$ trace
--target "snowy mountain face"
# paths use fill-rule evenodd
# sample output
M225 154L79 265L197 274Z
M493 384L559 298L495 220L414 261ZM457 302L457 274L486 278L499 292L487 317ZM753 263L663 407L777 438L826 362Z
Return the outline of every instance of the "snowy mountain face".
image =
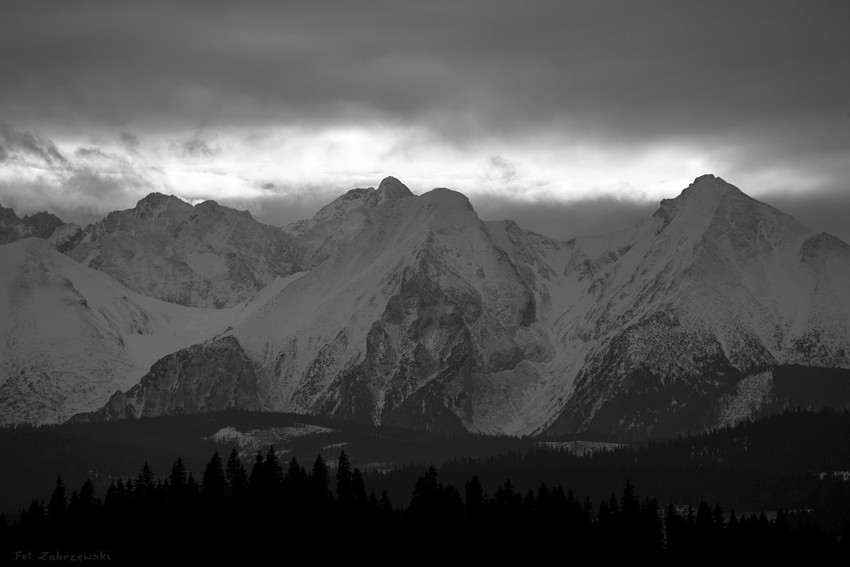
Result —
M0 424L60 422L75 414L100 408L117 389L125 390L137 383L155 361L173 350L202 341L224 327L219 322L224 312L192 309L164 302L129 291L107 275L86 267L59 253L45 239L27 238L0 247L0 368Z
M521 434L601 431L641 437L658 436L730 422L777 402L771 391L791 401L786 373L781 388L774 388L774 368L794 365L850 369L850 247L836 238L810 231L788 216L749 197L719 178L703 175L674 199L664 200L654 215L625 231L560 242L523 230L511 221L483 222L464 195L440 188L416 197L395 178L386 178L377 189L354 189L322 209L311 219L285 227L287 270L310 270L261 281L231 310L187 310L210 320L199 337L176 342L143 369L131 356L134 372L83 410L102 409L82 419L109 419L236 408L290 411L435 431ZM240 296L203 293L183 267L201 246L233 246L232 212L202 225L199 206L152 195L135 207L90 228L68 254L107 273L148 265L116 279L145 283L145 293L203 299ZM22 341L39 341L41 328Z
M282 230L256 222L248 212L233 210L210 200L193 206L175 197L154 193L141 200L134 209L109 214L104 220L89 226L62 248L67 255L89 267L105 272L132 290L173 303L197 307L228 307L250 298L276 278L295 272L293 239Z
M261 365L258 387L265 406L431 430L460 431L478 427L476 404L497 404L507 398L500 388L493 388L489 377L507 382L538 370L521 362L531 356L545 359L546 341L534 324L534 297L511 258L494 244L494 238L463 195L446 189L437 189L419 197L410 196L385 201L373 210L361 231L336 254L235 325L233 332L250 356ZM503 410L516 419L513 408Z
M258 383L266 406L425 429L516 434L592 430L657 436L715 424L740 382L770 366L792 364L847 368L850 354L848 335L850 268L847 245L831 237L813 233L788 216L750 198L719 178L700 177L676 199L665 200L653 217L626 231L562 243L524 231L511 222L481 223L464 197L446 190L390 201L372 210L358 235L341 247L336 259L320 266L233 330L262 369ZM281 306L297 303L312 306L306 315Z

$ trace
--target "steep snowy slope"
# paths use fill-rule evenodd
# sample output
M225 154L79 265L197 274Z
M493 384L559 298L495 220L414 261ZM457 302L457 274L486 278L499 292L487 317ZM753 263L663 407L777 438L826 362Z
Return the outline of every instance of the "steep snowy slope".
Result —
M105 272L132 290L170 302L197 307L228 307L249 298L276 278L297 271L293 265L294 254L292 237L280 229L256 222L248 212L230 209L210 200L193 206L175 197L154 193L141 200L133 209L111 213L103 220L85 228L81 235L62 249L66 254L88 266Z
M192 309L166 303L131 292L103 273L87 268L59 253L45 240L28 238L0 247L0 409L0 424L60 422L73 414L101 407L114 391L132 387L157 359L182 347L199 342L225 328L226 311Z

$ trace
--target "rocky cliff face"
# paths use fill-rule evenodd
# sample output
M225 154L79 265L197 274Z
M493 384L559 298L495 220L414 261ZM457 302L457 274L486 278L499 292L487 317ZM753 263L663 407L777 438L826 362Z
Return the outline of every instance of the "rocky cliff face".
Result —
M162 415L203 413L231 409L257 410L262 408L257 395L253 365L233 336L227 336L183 349L164 357L155 363L138 384L126 392L116 392L103 408L95 412L77 416L74 421L94 421L144 417Z
M45 211L39 212L19 218L13 209L0 206L0 245L9 243L24 238L34 237L48 239L56 230L61 228L63 232L72 232L79 229L74 225L64 223L56 216Z
M219 308L231 306L250 298L276 278L296 271L293 239L280 229L256 222L248 212L230 209L210 200L193 206L175 197L154 193L139 202L135 208L110 214L103 220L85 228L80 236L63 247L63 252L85 265L108 274L130 289L166 301L186 306Z

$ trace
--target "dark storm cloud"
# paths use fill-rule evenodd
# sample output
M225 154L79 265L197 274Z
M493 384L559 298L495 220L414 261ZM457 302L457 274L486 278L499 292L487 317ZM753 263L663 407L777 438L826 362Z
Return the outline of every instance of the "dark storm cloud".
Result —
M119 141L124 148L131 152L136 152L139 148L141 144L139 137L129 132L125 131L121 131L119 134Z
M6 123L0 123L0 161L4 161L19 158L33 157L47 165L67 165L67 160L52 141L48 139L28 131L20 130Z
M104 176L96 170L89 168L80 168L64 182L64 191L66 195L71 195L93 197L97 199L107 199L114 201L113 197L124 193L135 184L130 182L125 178L116 178Z
M520 131L554 125L615 142L648 137L692 136L720 133L744 139L756 129L812 124L816 129L847 118L849 77L846 72L848 7L845 3L751 2L460 2L399 3L370 0L365 2L313 3L66 3L15 3L1 23L0 50L5 77L2 99L6 108L53 113L69 111L112 123L154 118L188 124L206 120L262 123L271 117L311 121L365 115L426 122L436 127L468 134ZM820 145L835 143L835 130Z
M6 206L12 206L26 214L46 209L71 222L89 221L101 214L126 205L141 193L147 192L157 185L149 173L157 170L132 161L126 156L94 145L76 148L72 153L63 154L52 140L42 135L0 123L0 161L9 161L30 171L32 175L0 179L0 202Z
M181 140L173 147L184 156L212 157L219 148L199 131L187 139L179 137L203 124L215 129L350 123L422 126L457 146L472 145L483 139L521 145L554 134L576 146L601 147L623 154L653 146L689 149L693 155L713 156L728 169L714 172L729 180L764 177L783 186L773 173L791 169L787 191L802 177L811 181L808 191L839 196L850 191L850 143L849 2L749 1L539 2L459 1L409 3L366 0L359 2L19 2L6 5L0 23L0 117L35 130L50 127L50 131L131 130L139 135L162 134ZM24 137L0 146L0 160L23 148L60 160L44 143ZM517 168L501 167L501 179L510 184ZM544 218L551 209L529 207ZM121 137L128 150L135 143Z
M74 150L74 156L80 158L100 158L100 159L108 157L107 153L100 149L95 147L80 147Z
M203 131L198 130L189 138L181 142L175 143L173 146L178 154L184 157L204 157L208 158L217 155L221 151L219 146L214 143Z

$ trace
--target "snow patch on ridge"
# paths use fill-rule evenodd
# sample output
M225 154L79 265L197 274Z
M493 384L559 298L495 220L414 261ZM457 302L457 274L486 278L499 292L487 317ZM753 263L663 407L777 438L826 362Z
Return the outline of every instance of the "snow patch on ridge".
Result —
M584 441L578 440L576 441L564 441L558 442L554 441L546 442L539 442L538 445L542 447L554 450L566 451L580 457L587 456L603 452L608 452L631 447L630 445L608 442Z
M271 445L284 444L300 437L334 432L334 429L308 424L296 424L292 426L250 430L243 433L233 427L225 427L203 439L205 440L225 444L234 443L238 448L239 457L251 457L259 451L264 451ZM281 452L280 447L277 452Z

